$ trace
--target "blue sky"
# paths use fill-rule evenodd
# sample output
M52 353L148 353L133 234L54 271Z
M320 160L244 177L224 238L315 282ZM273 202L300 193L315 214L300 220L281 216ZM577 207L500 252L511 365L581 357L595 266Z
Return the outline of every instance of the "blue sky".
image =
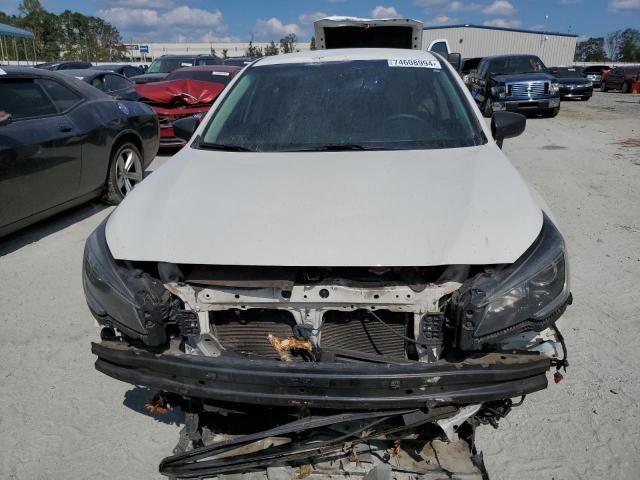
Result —
M311 37L313 19L332 14L366 17L407 17L419 19L430 25L469 23L538 30L544 27L547 14L547 31L570 32L582 36L601 36L612 30L630 27L640 28L640 0L374 0L114 0L40 0L45 8L56 13L68 9L102 17L118 27L125 40L152 41L247 41L251 38L257 41L278 40L289 32L296 33L301 41ZM12 13L16 12L19 0L0 0L0 9Z

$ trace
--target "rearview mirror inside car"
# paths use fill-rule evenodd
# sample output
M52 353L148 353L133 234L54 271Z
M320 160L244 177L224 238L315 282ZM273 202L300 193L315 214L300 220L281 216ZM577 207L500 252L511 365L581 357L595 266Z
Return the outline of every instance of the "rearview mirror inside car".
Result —
M200 122L200 118L196 116L190 116L174 121L173 124L174 134L175 136L188 142L191 138L196 129Z
M448 61L457 72L460 72L462 67L462 57L461 53L450 53L446 56Z
M7 125L11 123L12 118L11 114L3 111L0 111L0 127Z
M502 147L504 139L519 136L525 130L526 124L526 117L522 114L511 112L495 112L492 117L491 124L491 129L492 135L500 149Z

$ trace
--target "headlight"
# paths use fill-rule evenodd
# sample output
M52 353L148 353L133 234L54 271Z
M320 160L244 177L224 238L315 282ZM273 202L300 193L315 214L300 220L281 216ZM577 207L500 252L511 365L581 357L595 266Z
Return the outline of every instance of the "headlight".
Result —
M587 82L586 86L588 87L592 87L593 85L592 81L588 81L590 82Z
M569 296L568 268L565 243L560 233L550 219L545 215L541 232L536 241L515 263L490 273L485 273L475 277L462 287L459 299L459 317L462 325L461 348L470 349L479 347L489 339L513 335L524 329L542 330L557 319L566 306Z
M558 93L559 91L559 83L555 82L554 82L550 84L550 88L549 90L550 94L554 95Z
M112 258L106 242L105 233L106 219L97 228L86 241L83 264L83 285L88 306L100 324L118 328L130 338L139 339L148 345L158 346L166 342L165 324L174 306L172 297L161 282L142 271L128 268L119 264Z
M495 86L491 88L492 94L496 97L500 99L504 99L506 96L506 91L504 86Z

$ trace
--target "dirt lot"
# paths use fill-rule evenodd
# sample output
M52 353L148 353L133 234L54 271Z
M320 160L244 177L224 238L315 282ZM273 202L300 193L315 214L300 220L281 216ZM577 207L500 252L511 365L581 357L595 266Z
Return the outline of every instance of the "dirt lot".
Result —
M640 364L640 324L638 320L640 275L640 97L598 92L590 102L563 102L560 115L554 119L530 119L524 136L505 142L506 153L550 205L569 243L574 304L560 322L569 346L571 368L563 382L532 396L495 430L485 426L478 431L478 447L483 450L492 479L598 479L637 480L640 476L640 388L637 371ZM95 372L88 342L97 338L97 329L85 305L81 284L81 259L85 238L111 210L98 204L88 204L0 241L0 337L3 341L0 362L0 479L133 479L162 478L157 472L158 461L171 451L178 438L180 415L160 419L148 416L142 407L152 394L144 389L132 388Z

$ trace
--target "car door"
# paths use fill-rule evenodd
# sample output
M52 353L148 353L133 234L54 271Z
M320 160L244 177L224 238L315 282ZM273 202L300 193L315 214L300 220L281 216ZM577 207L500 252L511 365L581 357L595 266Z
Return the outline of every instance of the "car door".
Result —
M607 75L607 88L619 89L622 85L622 81L624 76L624 71L622 67L617 67L610 70Z
M65 113L83 100L78 94L51 79L15 78L0 79L0 110L11 115L11 121L0 128L0 226L5 226L62 204L74 198L78 193L81 169L81 147L76 128Z

